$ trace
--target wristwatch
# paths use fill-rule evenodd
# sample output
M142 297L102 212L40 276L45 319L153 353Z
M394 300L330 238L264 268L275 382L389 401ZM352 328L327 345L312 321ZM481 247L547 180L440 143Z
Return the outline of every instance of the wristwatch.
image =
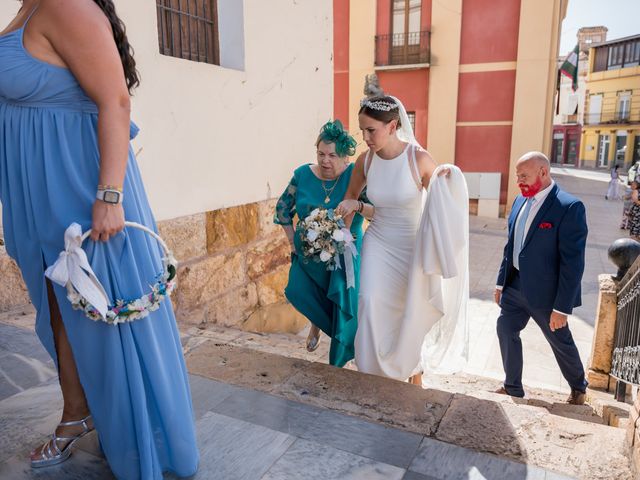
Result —
M119 190L113 189L98 189L96 194L96 198L106 203L116 205L122 203L123 199L123 194Z

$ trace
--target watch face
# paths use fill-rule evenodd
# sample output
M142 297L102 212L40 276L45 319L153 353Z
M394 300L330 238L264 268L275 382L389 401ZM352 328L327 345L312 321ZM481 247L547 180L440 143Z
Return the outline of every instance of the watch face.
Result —
M119 192L113 191L106 191L104 192L104 196L103 198L106 203L110 203L117 204L119 201L120 196Z

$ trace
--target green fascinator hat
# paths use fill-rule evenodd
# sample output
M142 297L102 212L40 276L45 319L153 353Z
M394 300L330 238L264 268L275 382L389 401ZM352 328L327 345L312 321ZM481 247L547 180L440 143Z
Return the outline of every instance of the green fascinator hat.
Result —
M357 143L353 137L345 130L340 120L328 121L322 128L318 137L318 142L330 143L334 143L337 155L341 157L351 156L355 155Z

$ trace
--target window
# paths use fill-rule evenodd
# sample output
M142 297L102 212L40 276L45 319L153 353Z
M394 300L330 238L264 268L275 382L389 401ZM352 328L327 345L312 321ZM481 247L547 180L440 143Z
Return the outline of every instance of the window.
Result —
M421 14L422 0L393 0L392 9L392 34L405 34L421 31ZM410 44L414 44L418 43L419 39L418 37L407 42Z
M607 65L608 65L607 69L610 70L640 65L640 40L630 41L617 45L609 47L609 52Z
M618 97L618 116L617 120L621 121L625 121L629 119L631 99L631 92L621 92Z
M217 10L217 0L156 0L157 4L158 37L161 54L194 61L215 64L220 64Z
M608 69L615 69L622 68L623 61L624 45L619 45L615 46L611 46L609 50Z
M394 0L390 1L391 14L390 25L391 33L387 35L376 35L376 65L399 65L420 64L429 63L429 32L421 29L422 0Z
M407 112L407 114L409 118L411 126L415 137L415 121L416 115L415 117L415 112Z

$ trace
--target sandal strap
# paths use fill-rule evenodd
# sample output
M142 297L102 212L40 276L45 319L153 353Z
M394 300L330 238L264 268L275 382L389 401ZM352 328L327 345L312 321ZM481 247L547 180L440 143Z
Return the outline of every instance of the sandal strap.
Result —
M87 421L91 418L91 414L90 414L85 417L79 420L74 421L62 422L57 425L60 426L77 426L82 425L85 430L89 430L87 423Z

